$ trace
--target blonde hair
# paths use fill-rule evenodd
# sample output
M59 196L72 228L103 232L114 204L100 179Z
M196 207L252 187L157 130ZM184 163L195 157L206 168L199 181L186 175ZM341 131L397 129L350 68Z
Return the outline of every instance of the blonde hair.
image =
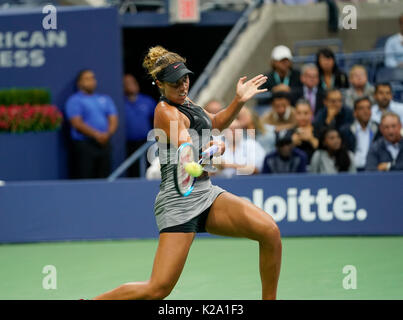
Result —
M357 65L353 65L350 70L349 73L349 77L351 77L354 71L359 70L363 70L367 76L367 71L365 67L363 65L355 64Z
M161 46L156 46L149 49L147 54L144 59L143 63L143 67L147 70L148 74L152 77L153 80L157 80L156 79L157 74L169 65L173 63L180 62L186 63L186 59L182 57L176 53L168 51L168 50Z
M254 124L255 128L258 133L262 134L266 133L266 129L264 125L263 121L259 115L255 110L250 107L247 107L250 111L251 112L252 120Z
M257 134L262 134L266 132L266 130L264 126L264 124L258 113L254 110L252 106L248 105L250 106L245 106L243 109L248 112L249 112L251 117L252 123L255 129Z

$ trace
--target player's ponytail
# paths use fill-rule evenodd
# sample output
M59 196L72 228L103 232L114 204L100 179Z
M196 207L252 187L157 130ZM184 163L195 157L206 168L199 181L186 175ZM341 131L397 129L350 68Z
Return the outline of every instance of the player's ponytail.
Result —
M147 54L144 59L143 63L143 67L147 70L148 74L152 77L153 80L156 80L156 76L158 73L169 65L176 62L181 62L185 63L186 59L175 53L169 51L161 46L156 46L150 48Z

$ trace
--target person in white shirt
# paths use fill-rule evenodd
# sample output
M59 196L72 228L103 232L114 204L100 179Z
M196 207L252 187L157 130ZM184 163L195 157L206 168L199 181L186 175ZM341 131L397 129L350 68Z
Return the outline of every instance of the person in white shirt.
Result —
M403 122L403 104L392 100L393 96L392 91L392 86L388 83L378 83L375 88L374 98L376 102L372 107L372 113L371 120L375 121L376 123L380 124L381 119L383 114L387 111L396 113L400 118L401 122Z
M399 22L400 32L388 38L385 45L385 66L391 68L399 67L403 67L403 14L401 14L399 18Z
M243 134L243 131L238 120L234 120L231 124L228 129L224 130L225 142L225 153L220 158L219 163L213 163L213 165L220 169L216 176L223 176L229 178L235 175L249 175L261 172L265 155L264 150L257 141L254 140Z
M268 154L275 150L276 136L275 127L271 125L264 123L255 110L250 107L243 107L238 114L237 119L242 129L244 129L244 133L248 134L249 138L255 139L265 151L265 154Z

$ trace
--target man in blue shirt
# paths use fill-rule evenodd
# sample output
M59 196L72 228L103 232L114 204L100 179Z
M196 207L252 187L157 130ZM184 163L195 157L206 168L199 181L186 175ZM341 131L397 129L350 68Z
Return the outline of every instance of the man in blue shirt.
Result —
M135 77L130 74L126 74L123 79L125 108L126 116L126 123L127 141L126 146L127 156L129 156L146 142L148 133L153 129L153 124L154 110L157 104L155 100L149 96L141 93L139 85ZM127 169L127 177L140 177L140 172L139 159L132 166Z
M105 178L110 174L110 161L111 151L110 138L115 133L118 126L118 120L116 107L110 96L95 93L97 83L93 70L85 69L78 74L76 83L78 91L69 98L66 103L66 113L71 125L72 151L72 168L73 172L72 177L80 179Z
M388 38L385 45L385 66L392 68L397 67L403 67L403 13L399 18L400 32Z
M399 102L393 101L393 95L392 88L390 83L378 83L375 87L375 91L374 98L376 103L372 107L372 116L371 120L379 124L382 116L386 111L395 112L400 118L401 122L403 122L403 104Z
M355 119L353 123L344 126L340 129L340 133L347 148L354 153L355 166L359 172L365 170L366 158L370 147L374 141L381 137L381 133L378 129L378 124L371 120L371 101L368 95L355 100L354 105L354 117Z

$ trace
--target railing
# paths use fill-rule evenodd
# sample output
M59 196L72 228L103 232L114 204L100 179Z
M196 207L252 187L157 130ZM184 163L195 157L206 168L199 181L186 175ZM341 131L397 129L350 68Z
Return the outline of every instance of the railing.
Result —
M131 13L136 13L145 9L149 11L159 12L160 13L165 12L169 12L170 0L106 0L111 5L118 6L120 14ZM203 12L211 10L243 10L251 2L247 0L199 0L200 12Z
M368 80L372 83L376 83L376 73L379 67L383 67L385 56L383 49L379 49L377 50L368 51L364 51L349 53L335 53L336 60L340 68L347 72L355 64L359 64L363 65L367 68L368 74ZM307 56L297 56L293 58L293 62L296 67L300 67L302 65L306 63L315 63L316 58L315 55L309 55Z
M120 14L124 14L127 12L134 14L143 9L146 8L149 10L157 12L168 12L169 4L169 0L108 0L109 5L117 6Z
M229 50L239 35L244 29L248 22L250 14L258 7L264 2L261 0L255 0L250 3L248 7L244 12L241 17L237 22L213 56L206 67L203 72L194 84L188 95L191 99L195 99L206 84L213 73L216 69L218 65L227 54Z
M146 153L149 147L150 147L156 142L154 141L148 141L145 143L128 157L118 168L113 171L113 172L107 179L108 182L113 182L130 167L134 162L139 161L140 161L140 177L144 177L146 169Z
M334 46L337 47L337 52L342 54L343 50L343 44L341 39L334 38L330 38L328 39L308 40L296 41L294 44L293 52L296 56L300 55L300 49L305 48L310 48L315 47L319 48L324 47L330 47Z

